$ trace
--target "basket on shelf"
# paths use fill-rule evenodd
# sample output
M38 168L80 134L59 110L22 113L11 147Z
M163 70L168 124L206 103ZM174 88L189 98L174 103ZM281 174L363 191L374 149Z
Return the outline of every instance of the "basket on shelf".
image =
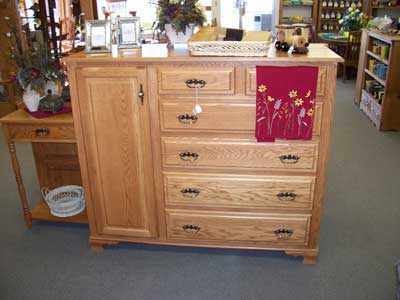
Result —
M271 43L270 41L189 41L188 46L191 55L196 56L253 56L257 57L262 56L267 56L268 49Z
M63 186L50 190L46 188L42 188L42 195L45 200L50 208L50 213L55 216L60 217L68 217L76 215L83 211L85 208L85 202L84 191L82 187L73 185L69 185L67 186Z

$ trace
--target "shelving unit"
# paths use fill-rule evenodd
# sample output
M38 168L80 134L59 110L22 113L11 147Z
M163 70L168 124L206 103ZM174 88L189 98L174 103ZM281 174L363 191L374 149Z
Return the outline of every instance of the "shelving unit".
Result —
M280 0L279 15L279 24L284 24L303 23L312 25L316 27L318 15L318 0L296 1ZM302 20L297 20L293 17L300 16L304 19Z
M400 130L400 97L400 70L397 65L400 60L400 36L389 36L373 31L363 29L359 62L359 67L356 86L355 102L379 130Z
M339 31L341 26L340 27L339 21L344 14L347 8L354 4L362 11L365 11L365 0L341 1L343 0L319 0L318 11L318 23L316 28L318 32L326 32L335 33Z
M400 2L399 0L395 1L391 1L385 4L378 0L370 0L368 3L368 11L367 9L368 15L370 15L375 17L377 16L381 16L388 15L388 16L393 18L400 17Z

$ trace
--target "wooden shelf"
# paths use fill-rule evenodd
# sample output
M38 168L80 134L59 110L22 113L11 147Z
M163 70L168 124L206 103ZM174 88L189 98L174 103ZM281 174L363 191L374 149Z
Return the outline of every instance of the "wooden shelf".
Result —
M370 76L375 80L379 82L379 83L385 87L386 85L386 80L383 80L373 73L368 70L369 69L364 69L365 74L366 73Z
M283 3L283 6L286 7L302 7L304 6L311 7L315 4L312 3L308 4L295 4Z
M376 54L369 50L367 50L367 54L372 57L387 65L389 64L388 60L381 57L377 54Z
M371 6L372 9L396 9L400 8L400 5L390 6L385 6L380 5L376 6Z
M339 10L344 11L348 8L334 7L321 7L322 10Z
M31 211L31 219L34 220L47 221L56 222L73 223L77 223L88 224L88 219L86 211L86 208L84 211L77 215L70 217L57 217L52 215L48 206L44 200L41 200L39 204L34 207Z

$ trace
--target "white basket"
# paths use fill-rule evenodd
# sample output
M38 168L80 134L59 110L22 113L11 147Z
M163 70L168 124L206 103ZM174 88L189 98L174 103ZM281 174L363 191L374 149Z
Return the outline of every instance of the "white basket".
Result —
M55 216L60 217L68 217L76 215L83 211L85 208L85 200L83 188L79 186L70 185L68 186L63 186L50 190L46 188L42 188L42 195L48 205L50 209L50 213Z
M191 55L196 56L255 56L257 57L262 56L266 56L270 46L271 42L269 41L189 41L188 46Z

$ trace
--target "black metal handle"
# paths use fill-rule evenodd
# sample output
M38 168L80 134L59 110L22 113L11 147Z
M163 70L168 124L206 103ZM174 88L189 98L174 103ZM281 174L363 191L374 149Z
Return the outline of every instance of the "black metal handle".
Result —
M143 84L140 84L140 90L138 95L141 100L141 103L143 106L144 102L144 97L145 95L143 89Z
M296 197L296 194L292 192L281 192L277 194L277 196L280 201L294 201Z
M184 197L190 198L194 198L199 196L200 192L200 190L192 188L185 188L180 191Z
M201 229L202 228L196 225L190 224L186 224L182 226L182 229L187 233L193 234L198 233Z
M194 161L198 159L199 155L198 153L192 152L181 152L179 155L180 159L184 161Z
M291 154L287 155L283 155L279 157L282 163L287 164L296 164L300 159L300 157L296 155L292 155Z
M48 128L39 128L35 130L35 135L39 137L41 137L46 136L50 134L50 129Z
M208 83L204 80L193 79L189 79L185 81L186 84L188 88L202 88Z
M280 228L276 230L274 230L274 233L278 239L287 239L291 237L294 232L294 230L285 228Z
M177 118L178 119L180 123L187 124L193 124L197 122L198 118L199 117L195 115L183 114L182 115L178 115Z

